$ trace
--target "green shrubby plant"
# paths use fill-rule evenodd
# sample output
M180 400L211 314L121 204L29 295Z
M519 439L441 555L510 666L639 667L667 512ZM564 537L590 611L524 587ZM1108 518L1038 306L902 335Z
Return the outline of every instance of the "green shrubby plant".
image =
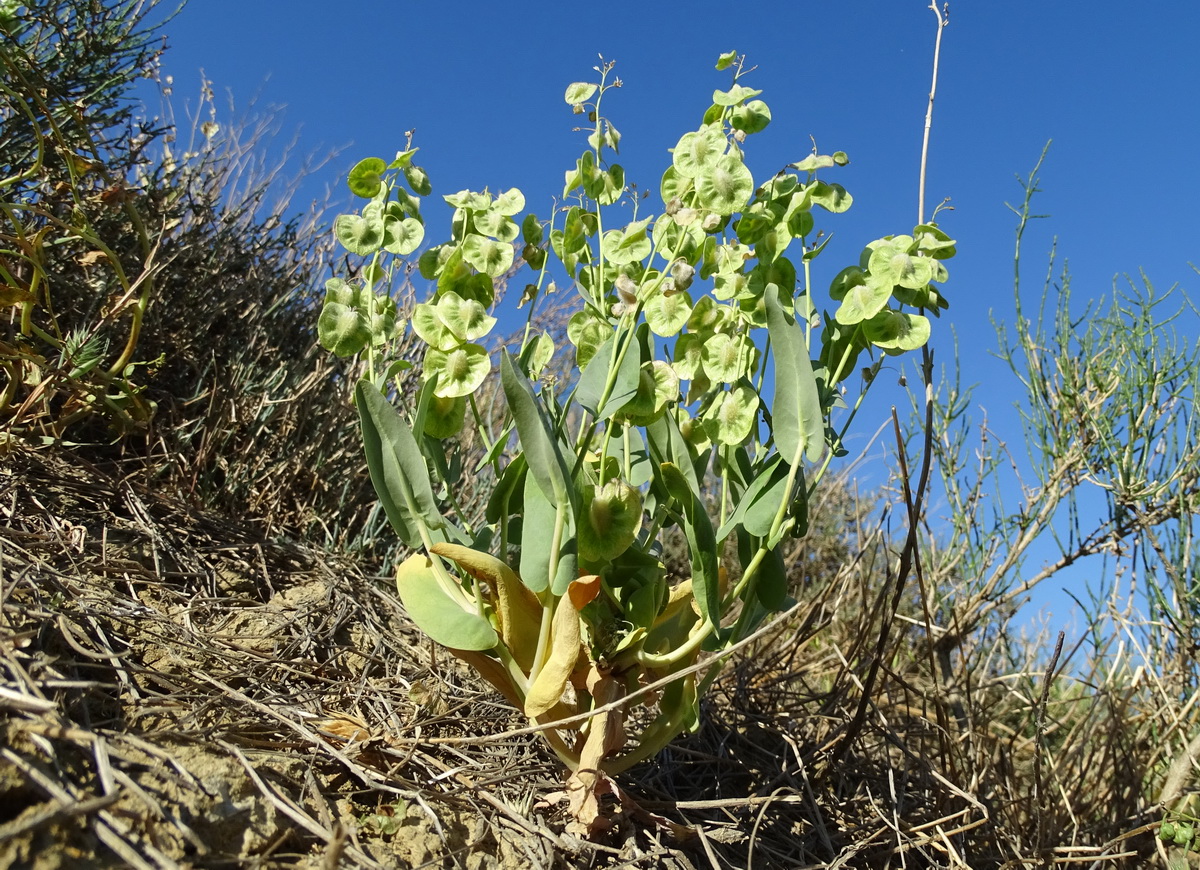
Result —
M572 773L575 816L588 827L598 821L594 789L604 777L651 756L682 731L697 727L698 698L717 670L695 667L702 653L727 650L791 600L780 545L809 527L809 496L835 457L847 455L843 438L882 359L923 347L931 332L926 314L947 307L940 290L955 243L933 222L868 243L858 261L834 272L827 299L817 291L812 265L830 240L817 226L817 215L846 212L853 198L827 176L849 161L844 153L810 154L756 185L745 159L746 140L769 126L772 112L743 78L742 58L730 51L716 67L733 73L730 88L716 91L699 127L681 136L661 180L659 214L642 215L616 159L621 136L601 107L615 80L611 63L597 67L599 81L568 86L565 102L589 123L586 149L566 174L561 203L547 222L527 212L521 191L454 193L443 198L454 208L449 240L423 248L417 265L433 292L404 322L390 294L391 282L427 240L420 200L432 191L411 144L390 162L371 157L354 167L347 182L365 206L335 221L337 239L363 266L329 281L318 328L323 345L341 356L362 355L369 373L355 388L368 466L382 504L397 533L414 552L397 570L397 592L419 628L467 662L531 718ZM521 303L532 302L520 344L488 349L496 324L497 281L527 268L530 275ZM533 313L553 278L576 287L582 300L560 348ZM411 364L389 352L409 327L426 346L418 395L394 397L393 378ZM455 501L456 484L488 467L496 483L483 518L471 516ZM689 551L690 577L667 576L661 538L672 525L682 529ZM489 429L475 396L497 371L507 409L497 432ZM487 450L478 468L462 469L451 440L468 425L478 430ZM570 355L579 377L566 381L545 375L556 355ZM635 703L646 707L638 733L625 733Z

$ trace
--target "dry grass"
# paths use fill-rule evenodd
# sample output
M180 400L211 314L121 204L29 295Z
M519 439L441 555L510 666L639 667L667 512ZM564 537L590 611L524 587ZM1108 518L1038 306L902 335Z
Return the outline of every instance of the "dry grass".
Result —
M961 648L970 663L953 682L930 678L920 630L901 612L865 726L843 750L838 746L858 700L858 683L881 623L876 562L853 559L836 577L808 577L800 605L729 663L704 704L701 729L622 779L643 806L695 830L684 843L630 821L611 843L585 844L562 835L558 808L540 803L561 781L557 765L515 713L409 626L386 584L328 553L271 541L62 454L22 452L9 457L2 473L0 668L6 770L0 780L0 846L7 861L54 866L71 855L117 856L129 866L317 866L905 867L1144 866L1151 857L1157 798L1180 741L1197 733L1194 699L1172 699L1146 668L1137 671L1129 634L1111 633L1113 644L1127 643L1123 658L1079 649L1047 685L1045 667L1013 659L1027 649L998 630ZM1088 674L1083 658L1108 664Z

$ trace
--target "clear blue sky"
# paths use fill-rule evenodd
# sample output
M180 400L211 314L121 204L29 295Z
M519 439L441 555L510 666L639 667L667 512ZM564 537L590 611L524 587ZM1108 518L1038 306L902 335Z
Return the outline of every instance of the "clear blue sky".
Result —
M615 60L625 88L606 97L605 112L623 133L621 160L630 180L654 191L677 136L698 124L714 88L728 87L728 76L712 70L718 53L736 48L760 68L745 82L764 91L775 121L749 142L749 162L758 180L810 152L812 135L823 153L845 149L853 162L835 177L856 196L852 212L822 223L838 236L819 261L818 287L876 236L910 230L916 217L918 163L936 21L923 0L845 0L836 4L692 2L520 3L269 0L193 0L169 26L164 71L175 79L176 102L195 98L201 71L239 107L284 105L284 139L298 127L300 154L348 146L323 176L310 181L303 194L316 198L362 156L393 156L412 127L436 195L467 189L521 187L531 209L544 216L584 143L561 96L569 81L593 79L598 53ZM950 196L954 208L939 221L960 242L946 291L953 308L935 325L934 342L944 363L951 355L949 323L958 330L965 381L980 382L992 425L1019 437L1010 404L1017 396L988 352L996 343L989 316L1012 322L1013 216L1005 205L1022 197L1014 176L1030 171L1047 139L1054 139L1036 210L1051 215L1027 235L1026 287L1039 291L1053 236L1070 264L1079 301L1109 292L1114 275L1144 269L1158 286L1200 284L1187 263L1200 260L1199 63L1194 59L1200 4L1183 2L1140 4L957 0L944 36L928 186L930 204ZM428 234L438 241L449 226L433 213ZM870 432L887 407L861 427Z

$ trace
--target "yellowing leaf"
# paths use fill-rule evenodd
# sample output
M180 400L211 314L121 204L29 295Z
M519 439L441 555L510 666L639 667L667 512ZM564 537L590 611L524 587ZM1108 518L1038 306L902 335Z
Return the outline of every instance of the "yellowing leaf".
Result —
M507 564L493 556L464 546L446 542L433 544L430 551L453 561L474 578L487 584L499 618L501 638L521 667L527 672L531 670L538 643L542 608L536 597L524 586L519 577Z
M532 683L525 700L525 712L530 718L535 718L547 712L559 702L578 659L581 648L581 632L579 615L569 596L561 598L553 618L551 651L548 659Z

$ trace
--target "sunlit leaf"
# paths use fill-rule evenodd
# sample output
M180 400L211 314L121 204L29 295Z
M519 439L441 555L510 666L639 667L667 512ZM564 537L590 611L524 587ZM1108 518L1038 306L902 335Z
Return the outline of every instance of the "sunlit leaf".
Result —
M871 319L885 308L892 295L892 285L879 283L872 275L872 280L851 286L845 293L841 304L835 313L835 319L840 323L849 325Z
M704 414L703 421L706 431L713 440L721 444L736 445L743 443L750 435L756 423L759 400L753 389L740 383L729 391L718 394L718 398Z
M660 292L653 295L644 306L644 316L652 331L657 335L664 337L675 336L683 327L692 313L692 299L686 292L675 292L669 296Z
M487 619L454 598L446 591L434 572L431 560L423 554L415 554L403 562L397 569L396 582L397 592L406 611L420 629L436 642L450 648L479 651L493 649L501 639Z

